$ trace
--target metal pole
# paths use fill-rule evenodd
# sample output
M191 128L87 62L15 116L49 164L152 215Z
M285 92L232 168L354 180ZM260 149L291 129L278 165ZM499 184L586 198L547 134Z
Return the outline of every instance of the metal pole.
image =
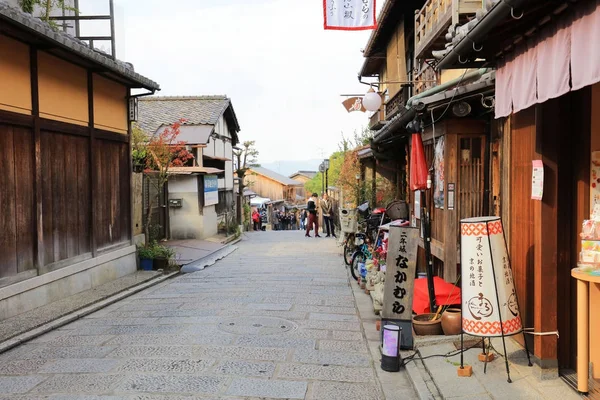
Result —
M329 194L328 193L328 169L326 169L325 174L325 193Z
M113 59L116 59L116 48L115 27L115 21L114 8L114 4L113 0L109 0L110 13L111 19L110 18L111 36L111 54Z
M322 189L321 193L324 193L324 174L322 171Z
M426 206L426 198L425 191L421 191L421 201L424 206L422 209L422 217L423 231L424 243L426 258L426 268L429 300L431 313L435 313L437 311L433 275L434 274L433 267L433 261L431 251L431 233L428 209Z

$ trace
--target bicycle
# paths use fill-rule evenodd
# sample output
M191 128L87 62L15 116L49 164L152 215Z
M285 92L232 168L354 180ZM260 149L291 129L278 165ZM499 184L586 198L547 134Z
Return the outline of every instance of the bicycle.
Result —
M355 236L356 236L357 248L353 253L351 262L350 267L350 271L354 279L358 281L361 276L360 271L360 264L365 262L369 259L373 257L369 249L367 242L367 235L364 233L356 233Z

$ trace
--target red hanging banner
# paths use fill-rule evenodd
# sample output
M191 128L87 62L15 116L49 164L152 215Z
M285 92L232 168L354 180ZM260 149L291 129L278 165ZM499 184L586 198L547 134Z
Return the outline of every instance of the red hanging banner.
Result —
M413 133L412 138L410 160L410 189L413 191L427 189L427 182L428 170L424 152L423 142L420 133Z

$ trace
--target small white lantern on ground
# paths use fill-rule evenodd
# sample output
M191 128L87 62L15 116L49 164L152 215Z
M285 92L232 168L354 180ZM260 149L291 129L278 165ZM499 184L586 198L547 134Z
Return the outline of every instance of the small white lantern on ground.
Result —
M398 325L383 325L382 346L382 352L381 367L384 371L391 372L397 372L400 368L400 356L399 354L402 330Z

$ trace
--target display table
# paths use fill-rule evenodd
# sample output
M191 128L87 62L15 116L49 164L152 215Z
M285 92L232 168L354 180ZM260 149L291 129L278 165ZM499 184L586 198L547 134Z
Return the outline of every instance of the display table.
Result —
M593 367L593 379L600 379L600 314L600 275L594 274L587 271L582 267L572 269L571 274L577 281L577 363L578 391L584 393L588 392L589 366L590 360ZM591 312L592 318L589 317Z

